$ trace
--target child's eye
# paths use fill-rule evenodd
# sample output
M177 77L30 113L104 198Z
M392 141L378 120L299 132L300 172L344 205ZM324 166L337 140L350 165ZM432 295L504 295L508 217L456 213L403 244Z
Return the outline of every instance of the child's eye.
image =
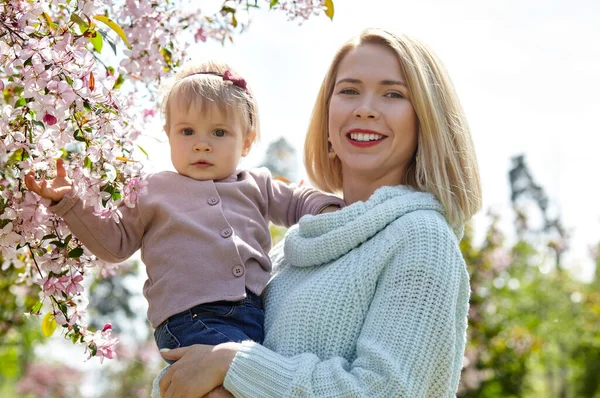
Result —
M185 128L181 130L181 134L185 136L190 136L195 134L194 130L193 130L189 128Z
M390 98L405 98L405 96L401 93L396 91L392 91L387 93L383 96Z
M340 90L339 94L356 95L358 94L358 91L355 89L351 88L347 88Z
M227 133L226 131L221 129L216 129L213 134L217 137L224 137Z

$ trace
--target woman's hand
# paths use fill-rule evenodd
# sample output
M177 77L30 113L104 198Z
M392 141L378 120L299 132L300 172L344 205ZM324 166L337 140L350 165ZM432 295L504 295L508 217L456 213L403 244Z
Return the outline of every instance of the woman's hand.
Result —
M239 348L239 343L224 343L216 346L196 344L192 346L180 348L160 353L164 358L177 361L162 377L159 383L162 398L201 398L223 384L227 372Z
M57 161L57 176L52 180L43 180L40 185L35 179L33 172L28 173L25 178L25 183L28 189L36 193L44 198L50 199L54 202L59 202L64 196L66 194L72 190L72 181L67 176L64 166L64 160L59 158Z
M230 393L222 386L220 386L213 390L209 393L202 398L234 398L234 396Z

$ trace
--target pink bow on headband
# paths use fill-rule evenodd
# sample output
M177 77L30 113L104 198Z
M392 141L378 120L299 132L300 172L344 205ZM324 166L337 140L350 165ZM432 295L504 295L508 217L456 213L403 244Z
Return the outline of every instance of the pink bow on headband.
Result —
M249 90L247 88L247 84L246 80L241 77L235 76L232 74L230 70L226 70L222 76L224 81L230 81L235 85L241 88L247 92L249 94L250 94Z
M198 72L187 75L186 77L190 76L206 74L213 75L221 77L225 81L230 81L236 86L244 90L251 97L253 96L248 89L246 80L240 77L233 75L230 70L226 70L222 75L218 72L208 71Z

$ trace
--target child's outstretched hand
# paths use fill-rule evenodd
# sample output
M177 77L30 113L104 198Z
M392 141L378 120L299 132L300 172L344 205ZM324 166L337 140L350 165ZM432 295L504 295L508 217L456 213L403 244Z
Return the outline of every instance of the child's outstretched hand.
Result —
M64 196L66 194L72 190L72 182L66 173L63 159L57 159L57 176L52 180L43 180L40 185L36 180L33 172L28 173L25 178L25 183L28 189L36 193L44 198L50 199L54 202L59 202Z

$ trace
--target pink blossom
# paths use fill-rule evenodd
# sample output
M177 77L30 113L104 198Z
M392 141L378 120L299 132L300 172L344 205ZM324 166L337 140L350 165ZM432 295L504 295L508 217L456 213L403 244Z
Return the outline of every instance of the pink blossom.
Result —
M17 244L20 240L21 236L13 231L13 223L9 221L4 227L0 229L0 246L5 247L11 246Z
M116 352L114 351L114 347L119 340L116 338L111 338L112 327L109 323L102 330L89 335L84 338L90 348L96 350L96 356L99 357L101 362L102 362L104 358L113 359L116 357ZM92 356L91 349L90 351L90 357Z
M196 43L200 41L205 42L206 42L207 38L207 37L203 29L204 28L201 28L197 30L194 36L195 41Z
M84 290L83 286L79 283L83 281L83 276L79 274L74 277L70 279L70 281L66 286L64 290L67 294L68 295L74 296L80 293Z
M54 116L48 113L46 113L46 114L43 118L43 122L50 126L55 125L57 122L57 118Z
M153 117L156 115L157 111L156 109L144 109L143 114L143 118Z
M69 279L67 275L64 275L60 277L52 276L48 276L38 282L38 283L42 285L42 289L45 297L47 297L58 293L59 294L63 292Z

